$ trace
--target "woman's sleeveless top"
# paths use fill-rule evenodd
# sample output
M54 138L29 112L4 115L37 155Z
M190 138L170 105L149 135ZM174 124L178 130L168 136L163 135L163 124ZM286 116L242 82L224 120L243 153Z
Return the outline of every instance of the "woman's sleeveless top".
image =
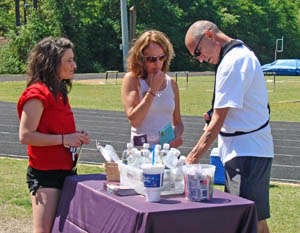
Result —
M131 127L131 140L135 135L147 134L147 140L150 145L159 143L159 130L170 122L172 122L174 109L175 109L175 105L174 94L171 82L171 78L167 75L166 76L167 82L166 87L162 90L157 92L154 98L146 116L142 123L137 128ZM140 89L139 96L141 100L150 88L144 79L140 79Z

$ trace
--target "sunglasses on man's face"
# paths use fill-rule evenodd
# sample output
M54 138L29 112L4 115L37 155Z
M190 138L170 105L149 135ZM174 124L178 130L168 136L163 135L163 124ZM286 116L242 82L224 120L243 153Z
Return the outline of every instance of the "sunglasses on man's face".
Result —
M194 50L193 58L198 59L198 58L201 54L200 50L198 48L201 41L205 35L205 32L202 36L201 34L201 37L200 37L198 42Z
M157 60L162 61L166 60L167 56L166 54L161 54L163 55L155 56L148 56L144 57L144 60L151 63L155 63Z

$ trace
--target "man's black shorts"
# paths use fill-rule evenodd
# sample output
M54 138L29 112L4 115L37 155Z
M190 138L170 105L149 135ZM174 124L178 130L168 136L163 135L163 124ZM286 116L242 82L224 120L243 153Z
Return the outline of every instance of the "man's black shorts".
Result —
M34 196L38 188L51 188L62 189L65 177L67 176L76 175L77 173L76 171L68 170L45 170L47 171L42 170L38 170L28 166L27 171L27 181L28 187L30 191Z
M254 201L256 205L258 220L262 220L266 219L270 217L269 196L269 191L270 175L272 163L272 158L265 158L246 156L242 156L240 157L236 157L229 161L225 163L225 170L226 176L225 191L241 197Z

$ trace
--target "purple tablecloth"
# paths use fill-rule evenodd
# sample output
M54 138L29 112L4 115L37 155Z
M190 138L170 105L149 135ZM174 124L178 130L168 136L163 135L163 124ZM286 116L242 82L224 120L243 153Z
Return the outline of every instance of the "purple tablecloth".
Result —
M68 177L65 182L52 231L52 233L59 232L80 233L84 232L93 233L202 233L257 233L256 226L257 218L255 204L251 201L216 190L214 192L212 200L205 202L192 202L185 199L183 195L162 196L160 203L151 203L145 201L145 197L141 195L129 196L117 196L104 190L103 186L105 182L105 175L101 174L91 174Z

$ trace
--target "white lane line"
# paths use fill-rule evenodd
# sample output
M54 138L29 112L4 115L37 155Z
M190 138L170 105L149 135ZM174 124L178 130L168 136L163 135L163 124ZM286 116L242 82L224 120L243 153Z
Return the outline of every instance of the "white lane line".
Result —
M2 153L1 152L0 157L10 157L15 158L13 157L17 158L21 158L28 159L28 158L27 154L26 156L22 155L19 155L9 154Z
M17 135L19 133L13 132L0 132L0 134L4 134L8 135L12 134L10 135Z
M271 177L271 180L274 181L279 181L287 183L286 182L296 183L300 183L300 180L288 179L284 179Z
M280 167L291 168L300 168L300 166L286 165L276 164L272 164L272 166L276 167Z

